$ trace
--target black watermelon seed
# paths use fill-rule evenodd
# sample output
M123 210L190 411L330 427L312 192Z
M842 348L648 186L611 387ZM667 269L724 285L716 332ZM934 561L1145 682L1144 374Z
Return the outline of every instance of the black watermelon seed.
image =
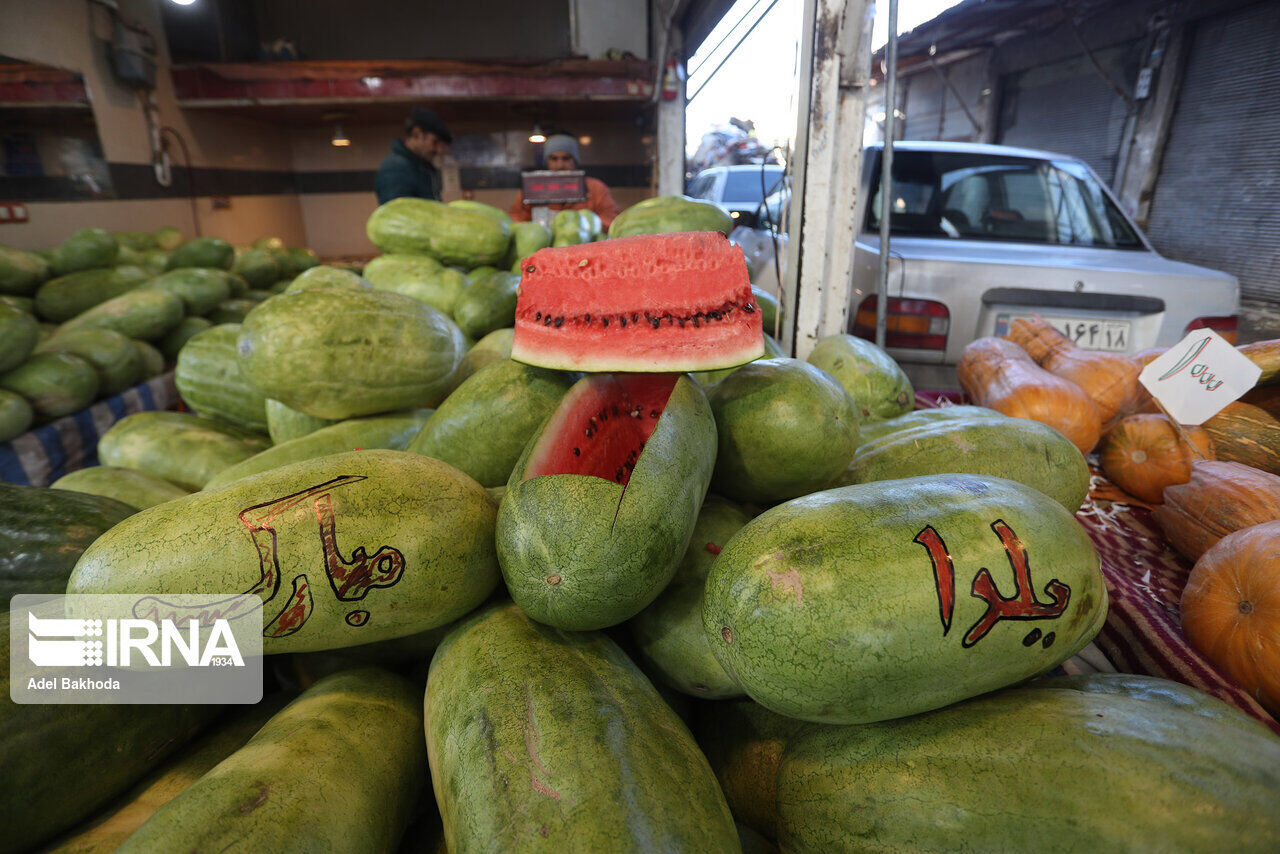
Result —
M655 419L659 417L660 413L656 410L651 410L650 413L650 417Z
M627 323L627 319L624 317L620 317L620 323L623 329L624 328L625 328Z
M581 454L581 450L577 447L575 447L572 449L575 456L580 456Z
M531 265L530 265L525 268L525 272L528 273L534 273L535 271L535 266Z
M661 321L656 318L654 318L650 321L654 329L659 329Z
M695 315L692 322L695 328L700 328L700 324L699 317Z
M607 317L603 318L603 326L607 328L609 324L609 319L610 318Z
M592 428L589 427L584 430L584 433L587 438L590 438L595 434Z
M635 313L633 313L632 318L631 317L632 322L638 323L639 321L639 315Z
M748 313L754 313L755 308L752 304L748 303L742 306L743 310Z
M713 311L709 313L709 317L717 320L721 318L721 313L717 311Z
M584 317L584 321L589 324L592 320L592 318L590 314L586 314Z
M535 317L535 321L536 320L540 321L542 319L542 315L541 312L537 312Z
M554 321L554 327L559 328L564 324L564 317L557 317Z
M612 409L612 413L615 417L619 415L619 409L617 405L613 405Z
M544 319L544 325L549 325L552 323L552 319L550 315L547 315Z

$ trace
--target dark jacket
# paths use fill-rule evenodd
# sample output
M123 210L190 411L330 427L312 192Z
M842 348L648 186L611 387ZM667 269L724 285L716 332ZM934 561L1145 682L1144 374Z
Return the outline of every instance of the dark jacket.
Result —
M440 173L430 163L415 155L407 148L402 140L397 139L392 142L390 152L381 163L376 176L375 189L379 205L395 198L409 196L440 201L441 183Z

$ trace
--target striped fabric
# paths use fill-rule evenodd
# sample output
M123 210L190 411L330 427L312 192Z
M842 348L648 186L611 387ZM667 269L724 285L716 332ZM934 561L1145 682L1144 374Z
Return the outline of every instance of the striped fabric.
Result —
M1280 734L1280 724L1250 695L1192 648L1181 631L1179 602L1191 565L1165 543L1147 508L1125 494L1103 477L1096 464L1091 464L1092 480L1089 498L1076 516L1098 549L1110 599L1107 621L1093 644L1118 671L1160 677L1190 685L1247 712ZM917 410L966 402L960 393L939 392L916 392ZM1088 672L1086 661L1096 669L1107 669L1088 649L1063 667L1068 672Z
M0 480L23 485L46 486L71 471L97 464L97 444L99 437L117 421L134 412L171 409L179 400L171 371L73 414L41 426L6 443L0 443Z

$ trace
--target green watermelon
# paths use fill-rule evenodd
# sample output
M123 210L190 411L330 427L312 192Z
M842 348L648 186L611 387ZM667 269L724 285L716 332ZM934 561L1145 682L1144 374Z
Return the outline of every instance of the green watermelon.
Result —
M696 233L647 236L541 250L528 258L520 284L511 357L531 364L564 370L647 372L702 370L738 366L763 354L761 318L752 298L742 251L717 234Z
M456 325L442 313L412 298L380 291L328 288L281 295L262 303L244 322L238 344L243 370L260 393L313 416L337 419L435 404L451 386L452 375L464 351Z
M69 593L151 593L155 594L252 592L264 599L264 653L333 649L411 634L455 620L484 602L500 578L493 545L494 505L482 487L450 466L415 454L386 450L361 450L293 463L141 511L97 540L80 559L67 587Z
M420 693L407 679L372 668L341 673L322 680L273 717L248 743L160 809L118 848L119 852L224 851L247 845L257 851L390 851L396 848L426 778Z
M858 445L858 417L853 401L834 378L811 365L792 359L767 359L746 364L710 388L708 396L718 429L718 449L713 486L715 493L743 502L772 503L796 497L824 488L846 468Z
M39 324L34 316L14 306L7 304L0 304L0 374L20 366L32 353L39 337Z
M138 471L107 466L91 466L67 474L53 483L51 488L111 498L139 510L187 495L190 491L169 482Z
M133 338L150 341L160 339L181 322L184 311L183 299L168 290L160 289L140 288L101 303L67 321L59 327L58 334L74 329L95 328L110 329Z
M20 394L0 388L0 443L9 441L25 433L30 427L34 421L35 414L30 404Z
M448 202L448 207L457 210L466 210L481 213L491 217L509 226L513 225L511 218L506 212L485 203L467 199L461 199Z
M513 328L504 328L488 333L467 351L459 365L455 379L460 383L486 365L493 361L509 358L511 353L511 345L514 333Z
M269 434L274 444L280 444L303 436L330 425L340 423L341 419L322 419L293 409L278 401L268 398L265 407Z
M150 274L142 268L133 266L87 270L49 280L39 287L35 299L36 312L43 319L54 322L66 321L104 302L133 290L151 278Z
M265 438L234 427L186 413L168 412L140 412L125 417L112 426L99 440L98 453L102 465L134 469L194 491L199 490L218 472L253 455L267 446Z
M550 246L553 238L550 229L540 223L532 222L518 222L511 225L512 240L507 256L504 260L502 266L517 274L522 273L522 262L537 251Z
M506 223L485 213L447 205L432 200L410 197L401 197L387 202L376 209L367 222L367 233L371 242L385 253L427 254L447 265L457 265L470 269L483 265L500 263L505 256L510 239L510 230Z
M156 237L153 233L144 231L119 231L111 233L122 249L127 248L139 252L144 252L159 249Z
M446 637L433 658L425 696L427 753L448 851L602 851L740 852L734 822L709 766L682 721L667 707L651 683L604 634L559 631L534 624L519 608L507 603L494 605L467 618Z
M922 426L937 424L941 422L959 422L974 417L993 417L1002 414L988 408L968 405L949 405L940 407L918 410L883 421L873 421L860 425L860 446L868 444L888 435Z
M1065 689L1026 688L1005 691L921 715L862 726L805 728L787 742L776 776L780 848L798 854L851 850L931 852L978 851L1199 851L1272 852L1280 849L1280 741L1260 727L1202 716L1174 705L1122 695Z
M733 229L734 221L725 211L713 203L683 196L663 196L644 200L624 210L612 223L608 231L610 239L638 235L677 232L718 231L727 236Z
M14 295L0 295L0 305L4 305L21 311L30 315L35 316L35 305L34 298Z
M586 210L564 209L557 212L552 223L552 246L558 247L582 244L592 242L594 234L599 231L599 218L592 211Z
M679 374L589 375L574 385L517 461L500 508L497 531L498 554L511 597L534 619L559 628L579 630L608 627L630 618L651 602L669 583L687 547L710 479L714 456L715 426L701 386Z
M858 408L860 420L866 422L890 419L911 411L915 406L914 390L908 377L894 359L873 343L851 335L833 335L819 340L807 358L808 362L834 376L846 390Z
M457 303L469 286L467 276L455 270L441 267L437 262L424 256L434 267L430 268L415 261L402 263L390 261L374 267L380 261L387 259L402 259L410 256L388 255L373 260L368 267L374 268L372 275L366 275L366 279L376 289L393 292L412 297L428 304L447 314L453 315Z
M319 265L321 261L317 253L313 249L302 247L289 247L287 250L291 259L294 270L299 273L311 268Z
M806 496L768 510L741 529L724 548L707 578L703 615L704 629L722 666L753 699L780 714L823 723L863 723L920 713L1023 680L1053 668L1088 644L1106 618L1107 594L1094 545L1069 511L1040 492L1010 480L979 475L939 474L857 485Z
M248 315L259 303L253 300L244 298L234 298L220 303L210 312L206 316L211 323L218 325L229 323L242 323Z
M98 395L105 397L116 395L139 382L142 375L141 356L134 344L133 339L109 329L82 328L59 332L37 346L37 353L69 353L81 357L94 368L98 376Z
M229 270L234 262L234 249L226 240L214 237L199 237L185 243L173 250L167 262L167 270L189 267L203 267Z
M100 382L98 373L90 363L81 357L65 352L35 354L20 366L0 376L0 387L23 397L38 416L47 419L58 418L78 411L89 405L97 396Z
M165 226L151 232L155 239L156 245L160 250L167 252L171 252L181 246L184 242L182 232L173 226Z
M226 422L248 431L265 434L268 428L265 409L266 398L256 390L244 375L237 350L237 342L241 329L239 324L223 324L198 333L190 338L178 353L174 375L175 386L188 406L202 416Z
M453 316L460 329L472 339L478 339L497 329L511 327L514 323L520 279L517 275L499 271L495 272L475 282L459 294L453 310Z
M701 705L695 732L699 744L715 773L735 818L770 839L776 839L778 818L777 799L777 770L786 741L805 726L794 719L779 715L748 699L710 703Z
M495 487L506 483L525 446L555 408L573 382L573 378L563 373L530 366L505 359L487 365L468 378L441 403L435 414L408 445L407 450L447 462L474 478L484 487Z
M160 349L171 363L176 361L179 353L188 340L199 333L213 328L213 323L203 317L186 317L159 341Z
M297 275L283 293L295 293L311 289L337 288L352 289L369 289L371 285L359 275L348 270L335 267L321 265L310 268Z
M184 305L185 314L189 316L200 316L208 313L220 303L232 297L230 280L234 278L222 270L194 267L188 267L170 271L158 276L147 283L147 287L169 291L180 297Z
M153 345L145 341L131 339L138 353L141 367L140 382L145 381L164 373L166 366L165 356Z
M364 278L376 287L397 281L423 278L442 269L440 262L428 255L404 253L387 253L374 258L365 265L363 273Z
M269 251L258 249L253 249L237 257L232 264L231 271L245 280L251 288L266 288L280 278L280 270L275 258Z
M48 279L51 274L50 264L35 253L0 245L0 294L27 295L33 294L41 283Z
M86 228L75 232L52 251L51 266L53 274L58 277L85 270L110 267L115 264L119 251L119 244L111 234L100 228Z

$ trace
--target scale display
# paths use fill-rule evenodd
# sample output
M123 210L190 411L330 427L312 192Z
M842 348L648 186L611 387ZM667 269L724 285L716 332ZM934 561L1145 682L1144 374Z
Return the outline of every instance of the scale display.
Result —
M522 188L524 203L529 206L559 203L572 203L584 201L587 197L586 179L584 171L562 171L536 170L522 173Z

